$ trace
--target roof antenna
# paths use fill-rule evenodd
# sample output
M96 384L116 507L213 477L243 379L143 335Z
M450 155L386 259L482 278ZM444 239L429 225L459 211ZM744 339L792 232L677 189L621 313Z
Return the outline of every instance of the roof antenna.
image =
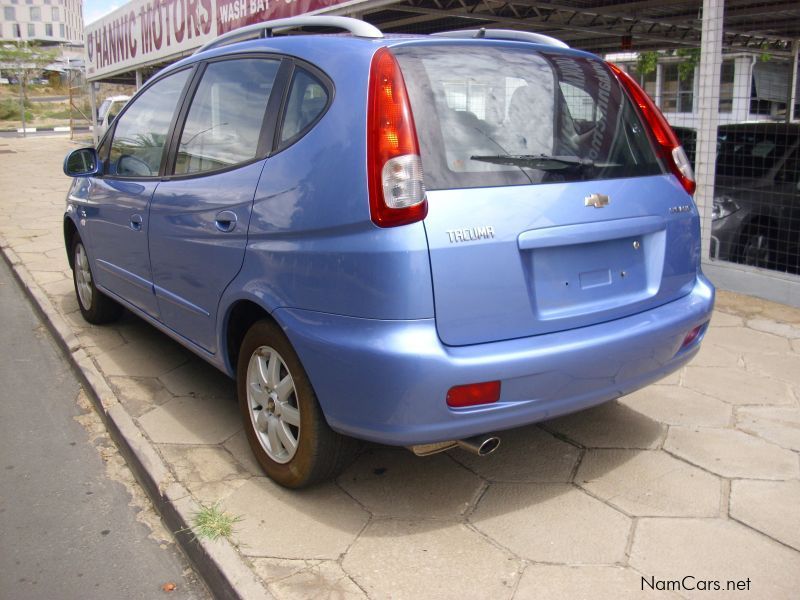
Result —
M480 28L477 32L475 36L475 38L485 38L486 34L486 29L484 28Z

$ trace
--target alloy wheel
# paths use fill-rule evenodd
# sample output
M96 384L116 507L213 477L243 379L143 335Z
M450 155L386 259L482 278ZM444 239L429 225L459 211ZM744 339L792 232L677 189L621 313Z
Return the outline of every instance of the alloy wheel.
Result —
M78 296L82 306L86 310L90 310L92 305L92 277L87 254L82 243L78 243L75 248L74 266Z
M294 381L281 355L271 346L260 346L251 356L247 370L247 397L250 419L258 441L271 460L283 464L289 462L297 452L300 430L300 413Z

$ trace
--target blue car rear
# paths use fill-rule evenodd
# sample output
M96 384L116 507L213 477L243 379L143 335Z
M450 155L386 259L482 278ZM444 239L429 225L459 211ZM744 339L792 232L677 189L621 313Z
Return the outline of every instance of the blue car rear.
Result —
M172 66L164 74L186 72L164 147L150 173L121 173L114 138L139 98L133 98L101 145L94 170L64 167L76 179L70 194L65 231L84 317L101 321L91 302L123 304L238 380L239 403L252 449L268 475L293 488L334 475L345 463L354 438L410 447L422 455L463 442L479 450L489 434L585 408L633 391L674 371L695 356L713 307L714 289L700 271L699 217L691 196L695 186L683 151L660 113L630 78L598 58L547 39L523 39L515 32L464 33L439 36L385 38L360 25L353 36L293 36L219 45ZM262 100L266 109L254 153L232 161L248 132L233 132L229 144L190 152L193 136L237 120L224 115L225 82L255 65L268 84L238 94ZM114 210L125 225L135 212L146 232L111 261ZM205 101L211 110L193 109Z

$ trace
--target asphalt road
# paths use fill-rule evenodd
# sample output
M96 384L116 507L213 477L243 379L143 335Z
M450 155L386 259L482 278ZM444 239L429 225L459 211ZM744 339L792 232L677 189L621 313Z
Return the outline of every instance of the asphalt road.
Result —
M76 403L81 386L13 278L4 260L0 258L0 421L0 599L61 599L158 598L205 599L211 597L174 543L162 543L149 537L150 527L136 520L140 509L130 505L132 497L125 485L109 478L109 465L122 462L95 417ZM176 590L165 593L161 587L168 582L176 584ZM150 508L138 515L155 517ZM87 429L93 421L95 430Z

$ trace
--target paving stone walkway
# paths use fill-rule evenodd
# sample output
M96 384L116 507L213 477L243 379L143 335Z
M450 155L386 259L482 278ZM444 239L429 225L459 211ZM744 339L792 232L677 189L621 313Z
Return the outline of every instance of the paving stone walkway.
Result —
M482 460L458 450L421 459L406 450L371 445L337 481L300 492L285 491L265 478L253 460L239 422L232 382L131 314L113 327L92 327L82 321L75 299L61 234L63 206L68 180L61 172L62 157L73 146L61 137L0 141L0 235L70 325L78 341L174 476L200 504L216 503L241 518L231 541L239 556L276 598L459 598L734 598L797 599L800 595L800 310L722 292L702 350L690 365L659 383L596 409L502 434L503 444L496 454ZM655 594L644 584L682 580L699 588ZM711 593L700 589L702 580L719 581L724 591ZM750 590L725 593L729 579Z

